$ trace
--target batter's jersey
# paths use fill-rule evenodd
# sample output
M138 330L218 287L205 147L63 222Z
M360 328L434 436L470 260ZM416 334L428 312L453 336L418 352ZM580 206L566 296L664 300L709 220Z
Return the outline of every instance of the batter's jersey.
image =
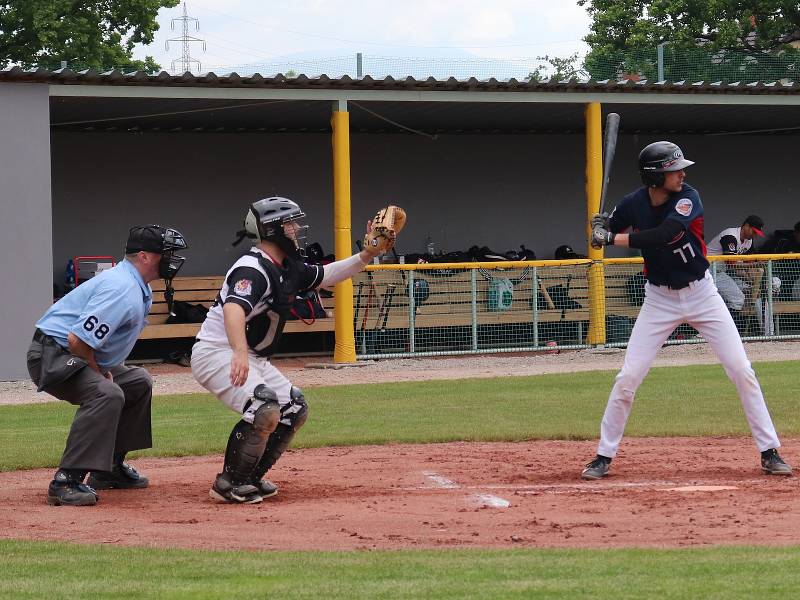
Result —
M36 328L55 339L63 348L68 348L67 336L71 332L91 347L94 351L96 362L100 368L107 369L122 364L129 354L146 323L146 317L152 305L152 292L134 265L126 259L116 266L99 274L78 286L53 305L36 324Z
M679 289L687 286L690 282L702 279L709 266L706 256L703 228L703 207L697 190L683 183L681 191L670 194L666 202L659 206L651 206L648 188L644 187L624 197L614 210L610 218L610 230L616 234L628 230L641 231L656 228L667 219L674 220L681 224L682 230L664 247L641 249L645 264L644 273L648 281L653 284Z
M227 273L224 282L215 302L210 309L197 336L198 340L225 344L229 343L225 329L223 307L228 302L236 303L244 309L245 315L247 342L252 351L265 357L273 354L282 333L285 322L296 296L301 293L319 287L324 275L323 266L309 265L300 260L288 258L279 267L264 251L254 247L249 253L238 259Z
M721 232L707 244L707 255L733 255L746 254L750 252L752 248L752 239L741 240L741 227L727 228Z

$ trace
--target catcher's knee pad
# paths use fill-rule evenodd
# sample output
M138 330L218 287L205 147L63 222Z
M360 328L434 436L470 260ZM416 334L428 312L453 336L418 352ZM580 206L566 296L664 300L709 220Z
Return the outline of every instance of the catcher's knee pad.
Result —
M259 481L277 461L286 450L291 442L296 432L306 422L308 414L308 407L301 390L296 387L292 387L290 393L291 402L282 407L280 422L269 437L264 452L253 473L253 481Z
M276 394L264 385L260 385L254 391L253 399L244 416L234 427L231 433L226 450L224 472L229 474L233 483L237 485L247 482L251 473L263 455L270 435L276 430L280 417L280 410Z
M243 414L243 420L252 422L254 429L260 433L267 435L273 431L277 425L280 417L280 408L277 396L274 391L263 384L261 384L254 389L253 396L250 404Z

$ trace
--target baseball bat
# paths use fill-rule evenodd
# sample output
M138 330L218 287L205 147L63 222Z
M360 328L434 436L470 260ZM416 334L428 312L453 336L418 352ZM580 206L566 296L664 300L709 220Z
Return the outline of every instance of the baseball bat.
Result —
M598 213L604 213L605 201L609 184L611 171L616 150L619 125L620 121L620 114L611 112L607 115L604 135L603 152L603 175L601 193Z
M394 284L388 284L387 289L386 295L385 310L383 314L383 318L382 323L380 329L385 330L387 325L389 313L392 305L393 296L395 291L396 285Z

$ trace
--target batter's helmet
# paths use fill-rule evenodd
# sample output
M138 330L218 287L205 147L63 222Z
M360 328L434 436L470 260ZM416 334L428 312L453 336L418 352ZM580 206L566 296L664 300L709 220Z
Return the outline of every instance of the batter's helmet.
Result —
M287 198L274 196L262 199L252 204L248 210L244 220L244 228L247 237L257 242L270 241L275 243L288 254L293 254L299 250L303 255L307 226L301 226L297 233L294 241L288 238L284 231L283 225L288 222L296 221L306 216L297 203Z
M639 169L643 183L649 187L659 187L663 185L665 172L679 171L695 163L684 158L682 151L677 145L668 141L659 141L650 144L641 151L639 157Z

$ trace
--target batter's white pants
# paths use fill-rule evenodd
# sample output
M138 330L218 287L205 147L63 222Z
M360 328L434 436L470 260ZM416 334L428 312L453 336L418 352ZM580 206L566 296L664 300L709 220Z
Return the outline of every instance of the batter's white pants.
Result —
M616 377L601 424L601 435L597 454L612 458L616 455L629 416L636 391L646 375L659 349L679 324L687 323L696 329L712 347L729 377L736 387L758 451L777 448L780 444L755 374L747 357L739 333L708 272L704 278L680 290L671 290L665 287L646 284L644 303L633 328L621 370ZM693 394L690 381L675 390L676 401L690 402L703 401Z
M254 410L258 406L249 405L247 412L243 413L244 407L253 397L253 391L259 384L264 384L277 394L279 404L282 408L291 403L290 392L292 384L267 358L259 356L251 352L249 356L249 372L245 384L240 387L233 386L230 381L230 368L233 351L227 344L217 344L210 342L199 341L193 346L191 360L192 373L199 383L231 409L241 415L245 421L252 423ZM285 424L292 425L288 419ZM285 422L283 416L280 422Z

